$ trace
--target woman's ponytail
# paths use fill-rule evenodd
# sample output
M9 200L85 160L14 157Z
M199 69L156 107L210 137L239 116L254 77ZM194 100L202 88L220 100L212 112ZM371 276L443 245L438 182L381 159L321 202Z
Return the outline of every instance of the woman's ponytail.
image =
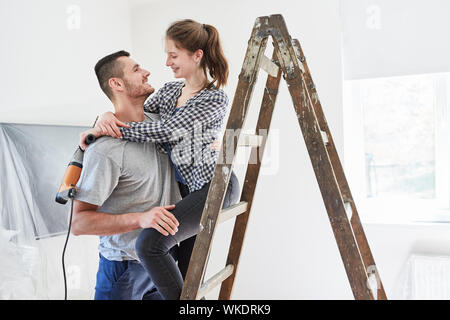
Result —
M210 85L212 86L215 82L217 87L222 87L226 85L228 77L229 71L228 67L228 63L223 53L219 37L219 34L216 28L210 25L204 25L205 30L208 32L208 39L204 51L206 51L204 62L209 71L210 76L213 80Z

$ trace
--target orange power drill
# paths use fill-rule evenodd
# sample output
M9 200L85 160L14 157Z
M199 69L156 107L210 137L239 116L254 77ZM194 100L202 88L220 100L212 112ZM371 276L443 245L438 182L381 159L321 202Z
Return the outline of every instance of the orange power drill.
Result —
M74 198L76 191L76 185L80 177L83 165L83 161L84 151L79 147L78 147L71 159L64 175L62 183L57 192L55 201L61 204L66 204L69 198ZM94 135L90 134L85 138L85 143L89 144L93 143L96 139Z

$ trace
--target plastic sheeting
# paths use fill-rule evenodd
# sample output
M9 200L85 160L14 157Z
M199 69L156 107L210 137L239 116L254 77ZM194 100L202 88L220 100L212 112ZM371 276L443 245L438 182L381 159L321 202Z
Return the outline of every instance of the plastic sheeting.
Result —
M19 243L33 237L40 238L63 233L67 228L67 206L63 206L55 202L55 196L68 163L77 146L79 133L86 128L83 127L44 126L32 125L0 124L0 201L1 215L3 226L7 229L20 231L16 236Z
M47 292L47 253L43 251L39 239L66 234L69 205L64 206L55 202L55 197L68 163L77 146L79 133L87 127L74 127L8 124L0 123L0 281L0 299L40 299L48 297Z
M40 269L40 265L39 252L38 248L31 246L19 245L10 240L19 232L4 229L0 224L0 227L0 297L1 300L10 299L29 299L42 298L43 294L39 292L38 287Z

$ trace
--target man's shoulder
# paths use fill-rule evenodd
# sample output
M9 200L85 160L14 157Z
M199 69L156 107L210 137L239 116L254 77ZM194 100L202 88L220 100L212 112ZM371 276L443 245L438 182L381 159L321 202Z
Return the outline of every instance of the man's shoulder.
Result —
M111 158L116 159L122 155L127 141L125 140L115 138L108 136L103 136L95 140L95 142L88 146L85 152L85 156L91 156L98 155Z

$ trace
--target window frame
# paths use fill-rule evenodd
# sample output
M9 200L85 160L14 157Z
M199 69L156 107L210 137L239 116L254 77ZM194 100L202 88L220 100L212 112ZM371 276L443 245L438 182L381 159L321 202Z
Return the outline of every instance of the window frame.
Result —
M372 80L376 78L343 80L343 96L344 146L344 167L349 184L362 221L370 223L396 223L405 224L422 222L429 223L450 223L450 122L449 111L450 105L449 101L450 93L450 73L432 73L427 74L416 74L401 76L402 77L432 76L435 83L435 182L436 199L414 199L407 197L394 196L390 198L367 198L366 193L366 183L364 139L363 106L361 100L361 86L363 81ZM399 78L399 75L394 77L386 77L384 79Z

